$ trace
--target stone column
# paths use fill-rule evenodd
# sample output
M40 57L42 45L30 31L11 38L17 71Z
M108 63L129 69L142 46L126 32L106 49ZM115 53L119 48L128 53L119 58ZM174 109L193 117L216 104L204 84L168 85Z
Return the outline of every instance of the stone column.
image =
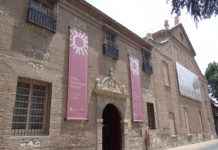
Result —
M102 138L102 133L103 123L103 119L97 119L97 150L102 150L102 141L103 143Z
M129 146L128 141L128 134L130 129L131 131L131 125L132 127L131 120L125 119L121 122L123 128L122 143L122 150L128 150L129 149L128 144Z

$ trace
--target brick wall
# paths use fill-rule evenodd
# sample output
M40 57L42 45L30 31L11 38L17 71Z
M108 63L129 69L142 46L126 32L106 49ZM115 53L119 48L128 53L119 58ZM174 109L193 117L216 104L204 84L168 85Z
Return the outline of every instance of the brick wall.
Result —
M143 95L145 118L145 123L132 123L132 110L130 92L130 84L128 58L128 54L136 55L142 64L141 48L143 47L140 43L134 42L120 31L116 31L118 35L117 43L120 55L118 60L114 60L102 54L102 46L104 38L104 22L93 17L81 9L77 7L74 2L65 0L58 3L56 8L57 18L57 29L56 33L52 33L42 28L26 22L28 4L27 0L22 1L0 0L0 40L0 66L1 70L0 75L0 149L13 150L33 149L52 150L68 149L83 150L92 150L101 149L101 145L98 145L102 122L101 121L102 109L107 103L112 103L120 110L122 115L123 139L123 149L143 149L144 145L143 138L145 129L148 124L148 120L146 103L150 102L154 104L157 129L151 131L151 144L152 149L160 149L164 147L173 146L190 142L186 134L184 127L184 123L180 107L186 105L189 109L197 110L204 107L204 113L205 135L210 133L213 128L212 121L210 117L211 110L206 101L204 105L180 96L178 92L175 66L175 62L178 61L189 69L199 75L200 72L192 56L181 48L172 40L160 49L154 49L152 55L152 61L154 72L151 76L145 73L141 72L142 87ZM12 120L16 94L16 88L18 77L23 77L47 82L52 84L51 108L50 113L49 132L49 136L12 136L11 131ZM88 91L88 106L89 112L88 121L66 121L64 117L67 93L69 27L81 30L87 33L89 38ZM117 80L127 87L127 97L123 99L105 96L102 97L94 93L96 78L103 78L107 76L110 67L114 67L114 75ZM162 74L162 61L169 63L170 88L163 85ZM175 138L170 135L169 122L169 112L173 112L175 115L176 130L180 136ZM200 130L194 127L199 123L197 121L193 121L191 132L198 134ZM205 95L207 95L205 82L204 87ZM209 117L210 124L206 123ZM195 112L191 118L195 118Z
M154 44L154 48L152 52L152 61L154 73L151 79L153 83L153 89L154 95L157 100L159 104L157 105L159 124L159 128L156 133L154 131L154 144L159 145L158 141L165 143L161 147L169 147L186 144L192 142L198 142L203 140L207 140L215 137L214 126L208 97L207 88L207 83L202 74L194 58L195 55L192 48L188 42L189 39L184 35L183 42L180 36L185 32L180 24L179 27L175 27L171 30L166 31L166 30L158 32L155 36L154 42L150 41ZM180 95L178 86L176 67L176 62L181 64L194 73L198 76L201 82L202 101L193 100L193 99L186 97ZM169 70L170 85L166 86L164 82L163 63L164 62L168 64ZM169 113L174 113L175 117L175 122L176 134L175 136L170 133L170 124ZM186 108L188 113L189 121L190 132L189 134L185 123L184 108ZM202 126L200 125L201 123L199 115L200 110L202 114ZM166 134L161 137L160 135L164 133Z
M76 149L82 150L85 149L93 150L97 148L97 120L96 111L98 111L96 104L96 96L93 92L96 78L104 77L108 75L108 71L112 66L115 70L114 74L117 80L126 86L128 90L128 97L124 102L115 104L118 108L125 103L127 103L123 117L124 128L125 132L124 136L125 140L123 149L142 149L143 145L142 141L143 137L141 130L145 124L136 124L131 122L132 118L130 95L130 87L128 57L129 52L138 57L142 63L141 48L140 44L131 44L128 38L118 32L117 44L119 48L120 56L118 60L114 60L102 54L102 46L104 38L103 22L93 18L74 5L66 1L61 1L57 6L57 29L56 33L52 33L44 29L26 22L26 14L28 5L28 1L6 1L4 0L0 2L1 17L0 22L0 32L2 36L0 38L0 66L1 70L0 89L1 96L0 113L1 125L0 131L1 135L0 140L0 145L1 149L13 150L18 149L41 149L45 150ZM16 86L18 77L23 77L47 82L52 84L52 88L49 136L11 136L11 127L16 94ZM88 106L89 112L88 121L68 121L64 120L65 106L66 105L68 61L69 27L78 29L87 33L89 38L89 58L88 73L89 77L88 84ZM145 87L149 85L149 77L144 77L141 72L143 82L147 80ZM110 103L115 100L111 97L106 99L106 103Z

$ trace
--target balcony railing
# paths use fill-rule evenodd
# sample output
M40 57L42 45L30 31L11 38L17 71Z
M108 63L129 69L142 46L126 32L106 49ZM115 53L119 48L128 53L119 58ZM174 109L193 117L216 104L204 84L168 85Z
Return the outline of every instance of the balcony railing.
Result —
M113 46L107 44L103 44L103 54L110 57L114 59L118 59L119 57L119 49L118 49L114 46Z
M149 62L143 62L143 71L148 74L149 74L149 75L153 73L153 71L152 67Z
M218 111L216 109L214 114L217 118L218 116Z
M53 16L47 14L41 11L36 9L37 8L29 7L28 10L27 21L31 23L39 26L48 30L52 32L56 32L56 18Z

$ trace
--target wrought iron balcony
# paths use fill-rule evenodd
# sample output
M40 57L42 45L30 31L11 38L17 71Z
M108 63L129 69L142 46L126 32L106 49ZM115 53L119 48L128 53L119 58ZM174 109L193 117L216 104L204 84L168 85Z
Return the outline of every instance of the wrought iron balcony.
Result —
M48 30L52 32L56 32L56 18L53 16L47 14L41 11L36 9L37 8L29 7L28 10L27 21L31 23L39 26Z
M215 110L214 113L215 116L218 117L218 110ZM216 107L215 109L217 109Z
M119 49L118 49L114 46L112 46L108 44L103 44L103 54L110 57L114 59L118 59L119 57Z
M153 71L152 67L149 62L143 62L143 71L148 74L150 75L154 72Z

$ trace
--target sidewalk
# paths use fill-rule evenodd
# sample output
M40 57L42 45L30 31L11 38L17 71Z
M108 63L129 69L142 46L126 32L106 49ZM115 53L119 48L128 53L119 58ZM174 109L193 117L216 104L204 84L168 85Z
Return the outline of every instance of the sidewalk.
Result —
M182 146L181 146L174 148L166 149L169 150L218 150L218 139L214 139L216 140L212 140L204 142L193 144Z

